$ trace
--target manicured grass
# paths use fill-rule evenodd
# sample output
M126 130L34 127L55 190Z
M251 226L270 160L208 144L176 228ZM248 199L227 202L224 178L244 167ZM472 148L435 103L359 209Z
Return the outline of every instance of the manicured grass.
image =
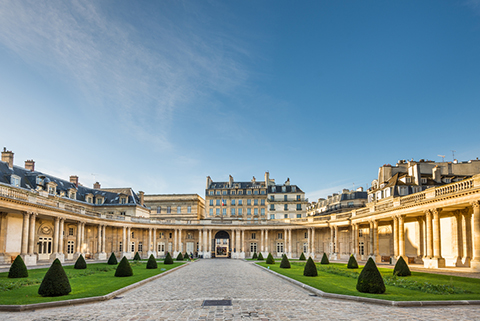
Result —
M41 282L48 268L40 269L33 269L28 271L30 277L19 279L8 279L8 272L0 273L0 304L7 305L15 305L57 301L105 295L121 288L166 271L185 263L183 262L176 262L170 265L164 265L163 260L159 260L158 269L146 269L146 262L142 262L136 263L130 262L134 274L130 277L116 277L114 276L117 265L109 265L105 263L87 264L87 269L83 270L76 270L71 266L65 266L64 268L70 281L72 291L69 295L58 297L42 297L37 293Z
M373 294L361 293L356 290L357 279L353 277L355 272L359 273L364 266L361 266L357 269L347 269L346 264L332 263L328 265L321 265L317 263L318 277L307 277L303 276L304 263L298 262L291 262L291 269L283 269L279 268L279 262L273 265L269 265L263 262L258 262L260 266L268 267L272 270L325 292L373 298L396 301L424 301L447 300L480 300L480 279L450 276L437 274L417 272L412 272L412 276L406 277L396 277L397 283L406 280L410 282L416 281L419 284L423 284L426 291L435 292L436 285L443 286L452 287L459 292L466 292L468 293L449 294L443 293L439 294L435 293L427 293L423 291L400 287L386 284L386 292L383 294ZM393 270L386 268L378 268L384 279L392 277ZM345 276L340 274L351 275Z

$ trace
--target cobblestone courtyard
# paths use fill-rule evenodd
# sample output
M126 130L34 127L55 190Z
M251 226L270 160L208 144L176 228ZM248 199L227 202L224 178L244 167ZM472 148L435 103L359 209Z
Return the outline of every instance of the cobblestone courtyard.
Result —
M0 320L66 320L245 320L373 320L377 319L390 320L480 320L480 306L459 306L416 308L408 308L388 307L354 302L320 298L311 296L308 292L276 277L244 261L217 259L215 260L201 260L172 273L124 294L119 298L108 301L69 307L54 308L16 313L0 313ZM232 299L232 306L224 307L201 307L204 299Z

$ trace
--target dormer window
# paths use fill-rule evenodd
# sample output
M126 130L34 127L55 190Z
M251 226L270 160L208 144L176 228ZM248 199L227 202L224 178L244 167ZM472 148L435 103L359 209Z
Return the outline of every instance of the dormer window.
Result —
M38 176L36 178L36 184L39 185L43 185L44 183L44 179L42 177Z
M296 192L296 186L292 186L292 192Z
M53 182L49 182L47 185L48 189L47 189L49 194L54 195L56 194L56 190L57 184Z
M127 202L127 198L125 197L121 197L120 200L120 204L126 204Z
M105 202L104 201L103 197L99 196L97 196L96 199L96 203L97 205L101 205Z
M19 176L13 175L11 175L11 185L18 187L20 186L20 181L21 181Z
M76 199L76 195L77 193L75 189L74 188L70 188L72 189L69 189L69 197L70 199L74 199L74 200Z
M444 179L445 183L451 183L451 178L446 178Z
M284 192L285 194L286 190L286 186L282 186L282 192Z
M421 178L421 180L422 184L426 184L427 182L427 178Z
M274 185L272 188L272 192L275 193L276 192L276 188Z

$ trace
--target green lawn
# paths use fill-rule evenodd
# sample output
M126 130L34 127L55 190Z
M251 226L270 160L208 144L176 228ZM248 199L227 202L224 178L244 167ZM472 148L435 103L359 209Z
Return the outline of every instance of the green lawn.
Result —
M458 277L427 273L416 272L412 272L412 276L393 279L392 274L393 270L386 268L378 268L385 280L390 278L390 282L398 284L404 282L409 283L408 288L404 288L386 284L386 292L383 294L373 294L361 293L356 290L356 285L357 281L355 273L359 273L363 267L361 265L359 269L347 269L345 264L333 263L326 265L322 265L316 262L318 273L318 277L307 277L303 276L304 262L291 262L292 269L279 269L280 261L273 265L268 265L262 262L257 263L264 267L268 267L272 270L325 292L397 301L423 301L446 300L480 300L480 279L462 277ZM448 294L447 291L453 291L457 294ZM419 286L423 290L418 290Z
M109 265L105 263L87 264L87 270L75 270L72 265L63 267L69 278L72 290L69 295L58 297L42 297L37 294L40 284L48 268L29 270L29 277L18 279L8 279L8 272L0 273L0 303L4 305L14 305L38 303L64 300L98 296L102 296L129 285L171 269L183 264L185 262L175 262L170 265L164 265L162 259L158 262L158 269L146 269L146 261L137 263L130 261L134 275L130 277L116 277L114 276L117 265Z

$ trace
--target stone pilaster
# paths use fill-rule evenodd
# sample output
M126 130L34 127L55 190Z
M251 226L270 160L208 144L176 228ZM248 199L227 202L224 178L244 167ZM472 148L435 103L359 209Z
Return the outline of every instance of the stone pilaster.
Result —
M473 226L472 230L473 234L473 257L470 263L472 271L480 271L480 201L475 201L472 203L473 211Z

